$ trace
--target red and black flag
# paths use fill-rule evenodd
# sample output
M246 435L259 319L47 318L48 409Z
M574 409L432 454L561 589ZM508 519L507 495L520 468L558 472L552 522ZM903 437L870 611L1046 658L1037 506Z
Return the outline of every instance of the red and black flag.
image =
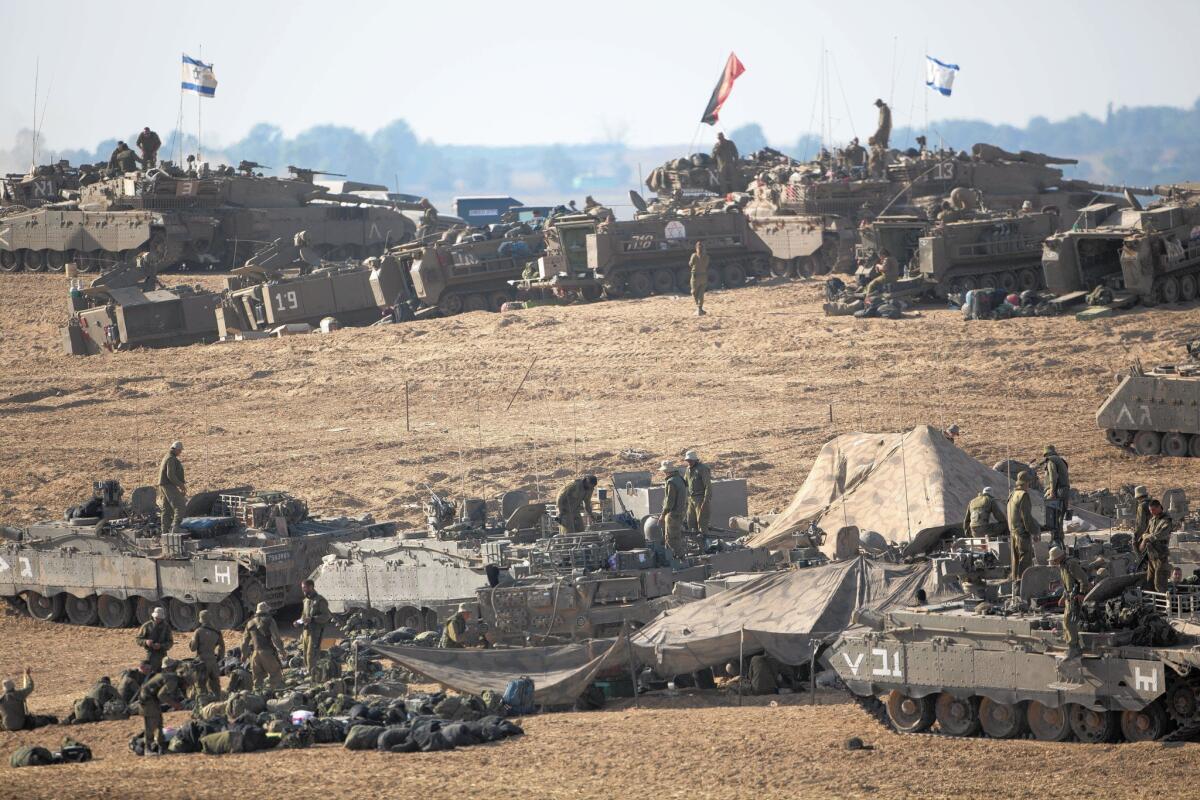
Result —
M734 82L745 70L744 66L738 59L735 53L731 52L726 63L720 78L712 94L702 117L702 122L713 126L718 120L720 110L731 93Z

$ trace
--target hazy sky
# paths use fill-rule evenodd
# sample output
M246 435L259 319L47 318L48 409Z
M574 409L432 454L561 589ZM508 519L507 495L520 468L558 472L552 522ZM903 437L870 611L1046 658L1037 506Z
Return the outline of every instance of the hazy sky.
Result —
M315 124L336 123L371 132L395 118L406 118L420 137L443 143L507 144L598 141L618 136L636 145L688 142L729 51L735 51L747 67L721 117L726 128L759 121L773 142L792 142L800 132L821 130L814 118L822 44L828 53L830 112L835 139L871 132L876 95L891 98L897 127L914 120L954 117L1023 124L1035 115L1059 119L1083 112L1103 117L1106 105L1191 105L1199 94L1200 51L1187 43L1200 25L1200 1L1133 3L1122 0L1007 2L964 0L953 2L664 2L660 0L583 2L307 2L303 0L137 4L102 2L0 0L0 27L6 34L0 113L0 144L33 122L34 59L40 58L40 104L47 96L43 134L47 149L89 145L151 125L164 134L174 126L179 112L180 52L212 61L220 84L215 99L203 101L204 137L215 144L238 138L257 122L277 123L289 136ZM925 51L961 66L953 98L936 96L921 84ZM195 130L197 100L187 96L184 126ZM710 141L715 133L705 127L698 141Z

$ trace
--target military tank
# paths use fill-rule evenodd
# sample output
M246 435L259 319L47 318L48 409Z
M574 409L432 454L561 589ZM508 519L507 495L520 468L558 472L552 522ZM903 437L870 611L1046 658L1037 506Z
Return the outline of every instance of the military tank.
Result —
M1060 742L1074 739L1084 742L1149 741L1194 734L1200 728L1199 638L1178 633L1134 590L1118 601L1121 592L1143 578L1142 574L1105 579L1083 600L1082 657L1067 659L1057 627L1061 625L1061 611L982 614L960 602L921 608L859 612L857 626L843 632L821 657L856 700L886 724L901 733L924 733L934 728L944 735L1012 739L1031 733L1035 739ZM1113 604L1123 603L1119 616Z
M276 609L300 600L299 584L337 543L395 534L394 525L363 517L312 517L303 501L284 492L238 487L200 492L189 498L180 534L160 532L154 487L138 487L125 502L123 489L116 480L96 481L92 498L69 510L62 520L45 521L21 528L0 527L0 595L38 619L117 628L146 620L155 606L164 605L170 625L183 632L195 628L200 610L209 610L215 624L224 629L237 627L260 601Z
M0 271L62 271L67 263L74 263L81 272L97 271L133 261L138 254L146 254L160 271L176 269L227 269L239 266L266 244L305 231L309 244L329 261L380 254L386 246L411 239L417 226L392 203L357 196L332 194L308 180L269 178L252 173L260 165L244 163L242 174L228 167L188 174L169 165L109 178L81 187L78 200L54 203L35 209L12 208L0 220ZM294 169L302 177L311 177L312 171Z
M52 165L40 165L23 174L9 173L0 179L0 208L16 206L23 209L32 208L68 199L71 194L78 191L80 184L80 169L72 167L67 161L60 161Z
M934 285L933 292L941 297L980 288L1002 288L1006 293L1040 289L1043 284L1042 267L1042 242L1057 229L1059 215L1051 209L1018 214L1011 212L971 212L968 219L934 225L920 238L917 257L922 278Z
M1200 401L1200 339L1187 343L1189 362L1177 365L1162 365L1146 371L1137 362L1120 378L1117 386L1101 405L1096 414L1097 426L1103 430L1109 443L1143 456L1200 457L1200 416L1196 413Z

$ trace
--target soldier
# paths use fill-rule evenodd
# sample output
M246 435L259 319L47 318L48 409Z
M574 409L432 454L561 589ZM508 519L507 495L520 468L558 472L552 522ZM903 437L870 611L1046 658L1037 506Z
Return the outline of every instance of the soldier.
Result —
M844 156L846 164L852 169L860 170L866 165L867 155L866 149L862 147L857 136L851 140L850 144L844 151Z
M136 699L146 676L153 672L153 667L147 662L142 662L137 669L127 669L123 671L117 686L118 697L127 705L131 705Z
M442 636L440 642L440 647L450 649L458 649L466 646L467 627L470 614L467 604L460 604L456 612L444 622Z
M890 107L881 99L876 99L874 105L879 109L877 129L871 138L874 144L883 150L888 148L892 126L892 117Z
M199 613L199 626L194 632L189 644L189 649L194 652L199 663L199 678L197 682L197 688L200 693L220 698L221 694L220 681L220 662L225 656L225 645L222 633L210 624L210 611L204 610Z
M151 614L151 618L140 627L136 635L136 643L146 650L146 661L151 667L151 672L156 672L160 670L167 653L173 645L173 638L170 625L165 618L165 610L161 607L155 607Z
M665 476L663 505L659 520L665 539L666 546L670 549L676 559L682 560L685 555L685 545L682 531L687 505L687 486L677 467L672 461L663 460L659 469Z
M259 602L255 614L246 625L241 645L243 654L251 666L254 688L261 692L265 682L268 688L277 689L282 688L284 683L279 653L283 650L284 646L268 602Z
M1061 547L1063 543L1063 524L1068 507L1070 487L1067 462L1058 455L1053 445L1047 445L1044 450L1045 478L1043 482L1045 487L1044 493L1046 512L1046 522L1054 542Z
M725 194L734 191L739 153L735 143L731 140L726 138L723 132L718 132L717 141L712 151L712 157L716 164L721 193Z
M1027 489L1032 482L1031 476L1026 470L1017 475L1016 488L1012 493L1008 503L1007 512L1011 552L1011 578L1013 585L1013 594L1018 595L1022 573L1033 563L1033 542L1035 537L1040 537L1040 529L1032 513L1032 501Z
M141 151L141 158L144 168L150 168L156 166L157 162L157 153L161 146L161 140L158 134L151 130L147 125L139 135L135 143Z
M166 704L174 710L181 710L187 689L186 677L177 673L177 665L173 662L165 670L146 679L139 693L139 705L144 723L144 754L149 755L153 753L162 754L166 752L167 744L163 731L163 717L162 704Z
M31 670L27 665L23 672L23 688L17 689L12 679L5 679L2 684L3 691L0 695L0 729L7 731L15 731L31 729L52 723L45 717L40 717L29 713L26 704L26 700L33 690L34 686L31 675Z
M1142 549L1142 541L1148 529L1150 521L1149 505L1151 501L1147 486L1140 485L1135 488L1134 494L1135 506L1133 541L1135 551L1140 553Z
M315 582L310 579L304 579L300 585L304 596L301 619L296 622L302 629L300 648L303 655L306 669L309 675L314 674L322 652L321 645L326 626L331 622L332 618L327 600L315 590Z
M438 213L436 209L427 198L422 198L419 203L420 207L423 209L421 225L418 230L417 235L419 239L433 234L437 228L438 218Z
M125 142L119 141L116 147L110 156L109 163L109 169L121 173L136 171L137 167L137 156L128 146Z
M961 428L956 424L952 424L943 430L943 436L952 444L957 445L957 439L961 434Z
M1173 520L1165 514L1160 501L1155 499L1149 502L1148 507L1150 518L1147 530L1143 538L1142 552L1147 558L1146 584L1157 592L1166 592L1168 585L1168 578L1170 574L1169 553L1170 535L1174 527Z
M1063 591L1062 603L1064 611L1063 616L1063 626L1064 640L1068 647L1067 658L1075 658L1081 654L1078 621L1081 601L1091 587L1089 578L1077 559L1073 557L1067 557L1062 547L1056 545L1050 548L1048 560L1051 566L1058 567Z
M695 247L695 251L688 261L691 273L690 280L691 291L697 308L696 315L701 316L706 313L703 308L704 298L708 280L709 257L705 251L704 244L698 241Z
M183 448L183 442L176 440L161 463L158 482L160 498L162 502L161 521L161 534L180 531L179 525L182 520L187 503L185 473L179 456Z
M1022 204L1020 211L1020 216L1027 216L1034 213L1033 203L1029 200L1025 200Z
M561 533L566 534L584 531L584 516L586 515L588 526L593 522L591 499L593 491L598 482L596 476L590 475L569 482L559 493L556 502Z
M594 209L602 207L590 194L585 197L584 213L590 213Z
M963 525L964 534L968 536L983 537L993 537L1001 535L1008 531L1008 522L999 504L994 498L992 487L984 487L979 495L968 504Z
M85 696L95 702L98 709L102 711L105 705L112 700L122 699L116 687L114 687L109 676L102 676Z
M699 460L698 453L694 450L688 450L684 457L688 464L686 479L688 494L687 521L687 529L704 535L708 529L711 506L712 481L710 468Z
M898 267L895 259L885 247L879 252L879 259L874 269L874 278L866 285L865 294L869 296L877 292L882 292L887 285L895 281L898 277Z

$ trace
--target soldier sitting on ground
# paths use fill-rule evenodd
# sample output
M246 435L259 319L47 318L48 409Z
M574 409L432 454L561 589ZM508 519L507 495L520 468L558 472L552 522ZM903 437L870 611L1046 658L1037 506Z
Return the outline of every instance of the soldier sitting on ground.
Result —
M0 728L7 731L29 730L57 723L57 718L50 716L30 714L25 701L34 689L30 668L26 666L23 672L24 679L22 688L18 689L12 679L4 679L2 686L3 691L0 695Z

